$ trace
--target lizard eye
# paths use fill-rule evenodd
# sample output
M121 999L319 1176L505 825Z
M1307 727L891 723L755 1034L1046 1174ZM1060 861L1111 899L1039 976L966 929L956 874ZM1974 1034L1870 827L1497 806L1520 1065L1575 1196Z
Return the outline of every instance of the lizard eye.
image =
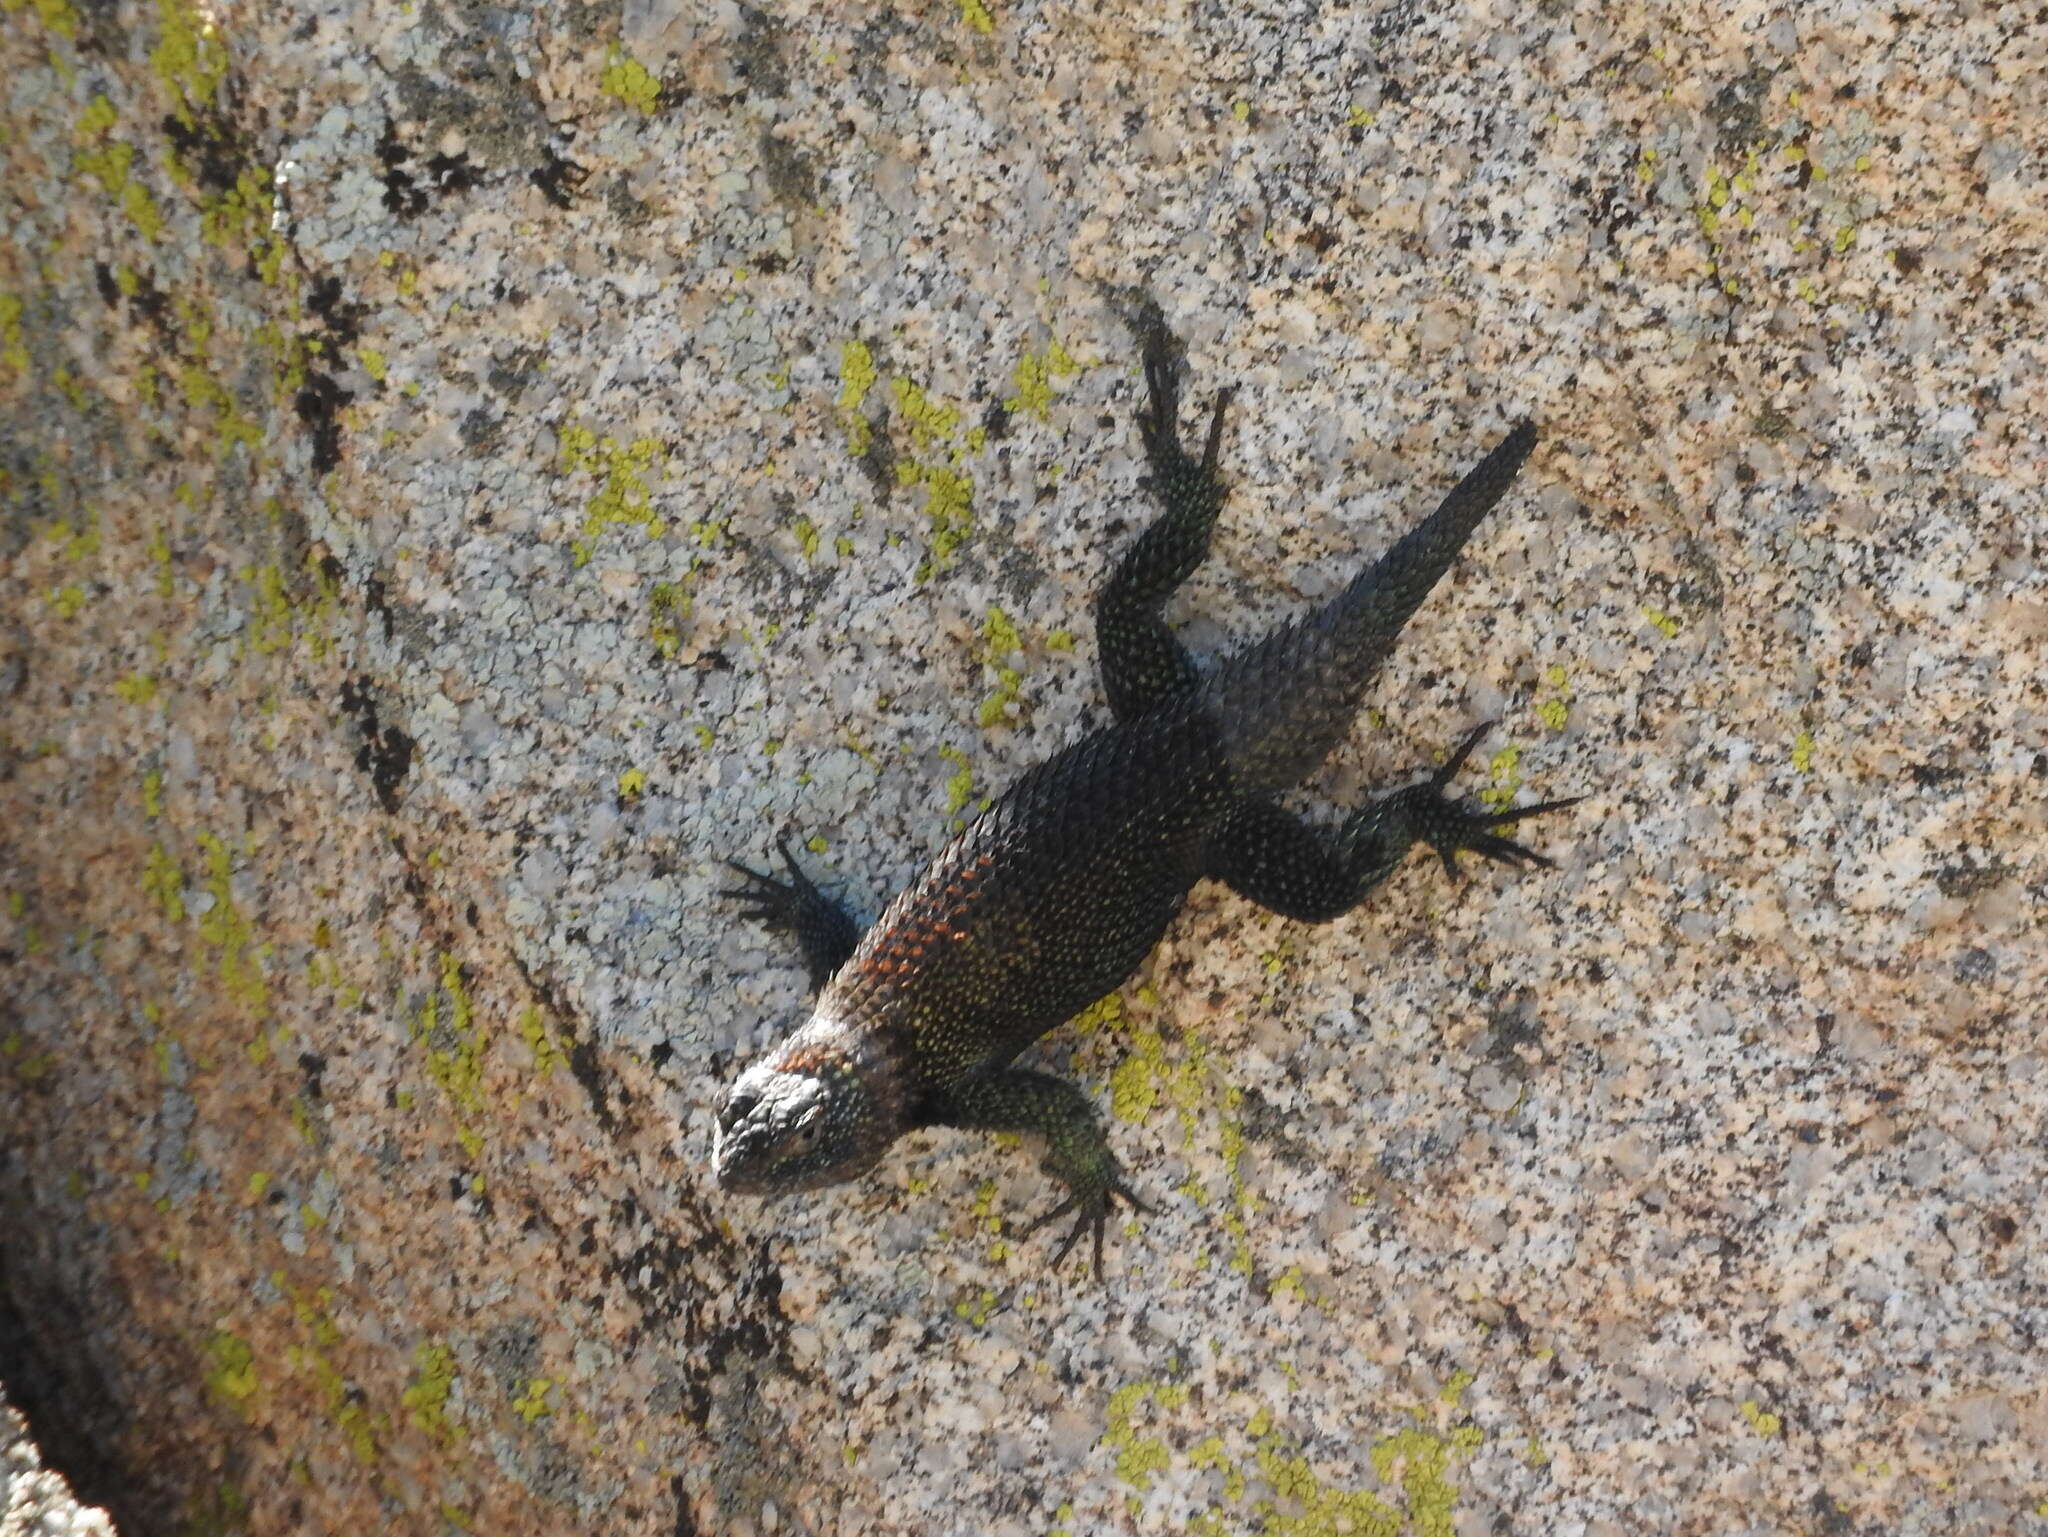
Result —
M815 1143L824 1121L824 1106L815 1104L808 1110L792 1133L792 1139L799 1147L808 1148Z

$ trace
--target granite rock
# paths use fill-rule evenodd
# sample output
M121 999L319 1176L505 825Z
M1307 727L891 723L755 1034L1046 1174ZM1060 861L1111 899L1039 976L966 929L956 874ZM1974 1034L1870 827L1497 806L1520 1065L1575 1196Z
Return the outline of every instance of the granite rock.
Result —
M2048 34L2029 7L1424 5L632 4L530 8L354 0L322 9L38 0L6 12L0 312L0 1231L0 1360L52 1461L129 1532L1326 1533L2048 1532L2047 946L2048 560ZM914 1137L858 1185L766 1206L720 1196L705 1172L716 1093L802 1011L800 969L717 899L724 866L797 836L818 874L872 914L979 801L1101 717L1088 605L1113 555L1147 516L1124 301L1142 289L1188 340L1194 397L1236 384L1218 549L1175 611L1211 655L1330 592L1525 414L1545 437L1515 494L1419 617L1356 734L1303 799L1344 805L1423 768L1474 719L1504 722L1475 782L1503 796L1589 795L1540 831L1559 868L1444 877L1420 858L1360 914L1310 930L1205 886L1140 978L1042 1050L1114 1108L1113 1142L1160 1214L1117 1234L1104 1287L1011 1236L1052 1195L1030 1156L957 1133Z

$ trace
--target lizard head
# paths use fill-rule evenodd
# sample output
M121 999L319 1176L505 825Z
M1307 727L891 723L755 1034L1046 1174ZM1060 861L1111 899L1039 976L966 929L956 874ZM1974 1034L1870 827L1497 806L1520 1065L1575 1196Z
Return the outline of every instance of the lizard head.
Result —
M853 1179L871 1168L903 1128L901 1076L869 1039L820 1016L814 1019L767 1058L750 1066L729 1090L719 1108L713 1155L714 1173L721 1188L741 1193L769 1195L814 1189Z

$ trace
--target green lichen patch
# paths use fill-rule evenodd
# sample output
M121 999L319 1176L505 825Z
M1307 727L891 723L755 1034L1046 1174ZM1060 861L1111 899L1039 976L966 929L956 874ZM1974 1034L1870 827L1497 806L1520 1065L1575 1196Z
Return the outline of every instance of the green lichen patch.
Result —
M709 561L703 551L719 547L724 537L724 522L717 520L702 520L688 525L688 532L700 549L691 553L686 570L678 580L653 583L649 589L647 604L647 634L657 653L665 660L672 660L683 652L684 623L691 618L694 606L693 582Z
M849 451L857 458L864 456L871 446L873 429L862 410L869 391L877 381L878 375L871 348L855 338L842 344L839 365L841 386L836 405L847 435Z
M540 1009L530 1004L518 1018L517 1029L533 1054L535 1075L545 1080L556 1071L568 1067L567 1057L552 1034L546 1027Z
M1760 1437L1775 1438L1782 1432L1782 1420L1780 1416L1764 1410L1756 1399L1747 1399L1740 1404L1739 1410L1746 1424Z
M233 395L200 362L186 362L175 371L174 379L180 393L189 408L210 414L218 451L223 457L238 444L254 449L264 441L261 429L243 413Z
M681 623L690 616L692 601L689 589L680 583L662 582L653 584L648 598L648 634L658 653L665 659L673 659L680 653L682 646Z
M277 282L282 245L269 237L274 210L273 188L268 174L258 165L241 166L232 185L203 193L200 205L200 232L202 243L225 250L244 249L257 264L266 282Z
M25 344L21 322L24 306L22 299L16 295L0 294L0 366L6 373L25 378L31 368L31 359Z
M146 858L143 883L144 891L158 907L168 921L174 924L182 923L187 915L183 899L184 879L182 869L160 842L153 844Z
M1024 354L1015 366L1012 377L1016 393L1004 402L1005 407L1013 413L1027 415L1041 422L1048 422L1054 398L1053 382L1079 373L1083 366L1072 357L1058 340L1054 338L1042 352Z
M898 464L898 480L906 486L924 485L926 493L925 512L930 524L928 558L918 566L917 577L921 582L945 567L972 531L972 482L948 465L922 465L906 459Z
M1200 1042L1186 1042L1178 1060L1170 1060L1164 1037L1154 1029L1141 1026L1130 1032L1129 1053L1110 1076L1112 1111L1118 1118L1133 1123L1143 1123L1163 1102L1177 1109L1185 1146L1191 1146L1200 1118L1197 1112L1208 1081L1208 1047Z
M214 1333L208 1341L206 1383L209 1391L217 1401L239 1415L246 1416L250 1400L257 1391L258 1383L252 1348L236 1334L223 1330Z
M909 447L913 453L925 453L949 443L961 420L958 409L933 401L920 386L905 378L895 377L890 380L890 389L899 417L906 425L910 440Z
M623 447L611 436L600 437L578 424L563 428L558 462L565 473L589 473L599 478L600 486L586 503L582 534L573 544L574 563L580 567L589 562L602 535L612 527L639 527L650 538L660 538L666 526L653 509L649 481L665 467L666 453L660 441L645 437Z
M600 88L606 94L632 107L644 115L653 115L661 102L661 82L636 59L615 45L609 53L606 66L600 75Z
M1023 650L1023 640L1015 625L999 606L990 606L982 628L981 662L994 676L996 688L983 698L977 711L977 721L985 730L1015 721L1024 713L1021 691L1021 671L1009 660Z
M137 671L129 673L115 683L114 688L117 695L130 704L145 706L154 701L158 693L158 684L155 678Z
M175 114L188 128L195 120L193 113L213 107L217 91L227 72L227 51L213 21L188 0L156 0L159 40L149 55L153 70L176 99Z
M254 929L234 899L232 888L232 860L226 845L218 836L202 833L197 840L205 856L206 872L203 888L213 900L199 922L200 937L218 950L218 973L227 994L258 1016L268 1011L270 989L260 963L268 952L268 945L258 945Z
M936 750L941 759L955 766L955 772L947 781L948 800L946 814L956 828L965 825L965 819L961 814L974 797L974 777L971 764L964 752L949 745L943 745Z
M273 562L244 569L240 574L242 580L251 587L250 617L245 637L246 649L258 654L267 655L289 646L293 638L293 610L278 567Z
M441 1088L455 1112L458 1142L473 1160L482 1150L482 1137L475 1124L487 1113L483 1089L483 1058L488 1043L477 1021L461 963L453 953L440 956L439 986L430 990L415 1020L414 1038L425 1043L427 1075Z
M841 385L836 405L852 455L865 462L880 484L925 490L923 510L929 524L927 556L916 569L919 582L944 569L973 530L973 482L962 466L986 445L986 430L978 426L963 430L960 409L934 399L915 381L897 375L887 382L894 417L907 441L899 455L886 438L878 438L864 408L870 393L881 377L870 346L851 339L842 345L839 363Z
M1101 1446L1114 1454L1115 1477L1142 1495L1179 1464L1191 1471L1222 1473L1222 1504L1195 1514L1186 1530L1214 1535L1249 1530L1277 1537L1450 1537L1456 1530L1459 1467L1483 1441L1483 1434L1468 1422L1434 1429L1421 1408L1412 1411L1415 1421L1373 1442L1368 1453L1379 1489L1349 1488L1326 1482L1296 1440L1277 1428L1275 1412L1261 1405L1243 1424L1183 1429L1174 1423L1193 1399L1186 1385L1165 1378L1128 1383L1111 1394ZM1176 1440L1187 1440L1185 1451L1174 1450Z
M414 1357L414 1371L401 1395L401 1402L411 1423L445 1449L458 1443L462 1430L449 1419L447 1411L455 1380L455 1365L452 1351L445 1345L426 1341L417 1347Z
M530 1380L523 1391L515 1398L512 1408L529 1425L554 1413L554 1407L549 1401L549 1395L556 1385L554 1379L546 1376L536 1376Z
M1512 807L1517 793L1523 782L1520 772L1521 748L1511 743L1494 752L1489 760L1490 783L1478 792L1478 798L1493 810L1505 811Z
M1172 1463L1172 1455L1165 1441L1160 1437L1144 1434L1136 1423L1141 1407L1153 1397L1157 1384L1142 1380L1116 1389L1109 1400L1102 1444L1115 1452L1116 1477L1140 1493L1150 1491L1153 1477L1168 1470Z
M371 1410L365 1389L345 1376L328 1354L343 1340L332 1315L333 1291L325 1286L306 1291L293 1288L282 1270L269 1273L272 1286L290 1305L293 1318L304 1342L288 1346L282 1362L287 1373L308 1378L331 1425L358 1463L369 1468L381 1460L380 1440L390 1434L389 1416Z
M1569 705L1573 696L1568 684L1568 674L1562 665L1553 665L1544 671L1541 687L1548 696L1538 700L1535 709L1537 716L1546 728L1554 732L1564 731L1569 718Z

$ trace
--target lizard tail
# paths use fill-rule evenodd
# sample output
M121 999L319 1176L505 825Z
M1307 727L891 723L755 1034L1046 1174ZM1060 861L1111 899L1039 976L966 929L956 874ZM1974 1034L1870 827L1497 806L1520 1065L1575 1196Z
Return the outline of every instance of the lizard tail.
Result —
M1217 727L1234 781L1249 793L1267 792L1293 785L1325 757L1350 728L1365 691L1405 624L1449 567L1476 527L1501 499L1538 441L1534 425L1523 421L1459 482L1437 509L1321 608L1279 629L1225 663L1200 688L1199 707Z

